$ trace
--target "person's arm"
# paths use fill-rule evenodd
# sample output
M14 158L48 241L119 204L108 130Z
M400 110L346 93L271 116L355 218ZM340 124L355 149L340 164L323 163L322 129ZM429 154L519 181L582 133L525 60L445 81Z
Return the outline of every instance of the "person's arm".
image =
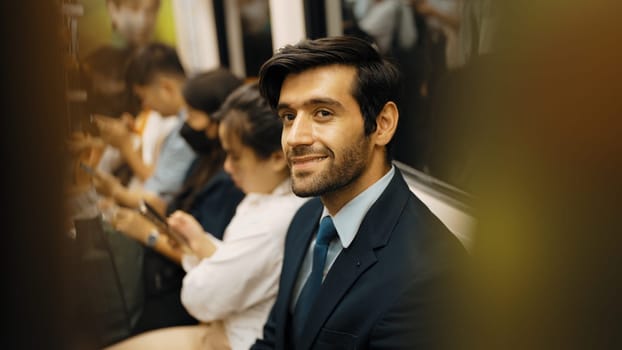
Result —
M131 190L123 186L119 186L113 193L112 191L112 196L116 202L123 206L133 208L137 208L140 204L142 200L145 200L161 214L164 214L166 211L166 204L162 198L155 194L151 192L143 190L139 188Z
M135 149L132 144L131 139L127 139L118 146L122 156L132 170L135 176L137 176L143 182L150 177L154 170L154 167L146 164L143 161L141 153L140 155L140 150Z
M128 127L127 123L122 120L100 115L95 115L94 120L97 125L103 140L108 144L118 149L123 157L134 173L141 181L145 181L154 172L154 167L143 162L141 152L134 147L132 135Z
M88 154L86 161L87 165L94 167L97 163L98 164L106 144L101 138L82 133L74 133L66 143L67 149L70 155L74 157L85 154Z
M209 236L209 234L205 232L199 222L192 216L187 213L180 211L175 211L168 219L168 223L171 228L172 229L180 233L187 241L190 248L198 259L202 259L211 257L215 253L218 248Z
M139 189L131 190L122 185L118 179L112 175L98 170L93 178L93 183L97 192L101 195L111 198L117 203L122 206L132 208L137 208L142 200L145 200L155 208L159 213L164 214L166 210L166 204L163 199L154 193Z
M184 266L187 270L181 294L182 302L190 314L199 320L207 322L225 318L234 313L270 299L276 295L278 288L278 281L282 256L282 246L274 236L276 232L259 231L251 235L244 235L243 238L224 241L219 244L215 253L209 258L203 259L193 267L189 268L184 256Z
M86 189L91 187L91 179L90 175L80 168L80 163L84 163L88 166L94 167L99 161L99 156L101 155L101 151L105 145L100 138L92 137L91 135L79 132L74 132L65 144L66 148L70 157L68 164L73 177L69 187L74 187L79 191Z
M139 213L133 210L125 208L115 208L114 213L110 219L114 228L141 243L150 247L176 263L181 265L182 251L173 243L168 241L171 239L165 234L158 231L155 225L145 218Z

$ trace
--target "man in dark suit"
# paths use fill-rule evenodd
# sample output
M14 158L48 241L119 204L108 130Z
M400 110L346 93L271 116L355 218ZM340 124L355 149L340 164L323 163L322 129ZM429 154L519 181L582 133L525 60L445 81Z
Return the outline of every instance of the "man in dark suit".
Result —
M282 145L290 166L293 191L300 196L319 196L303 206L292 221L286 241L284 260L278 296L264 330L263 338L258 340L252 349L296 349L439 348L440 332L449 332L448 324L452 292L456 291L453 279L466 254L460 243L409 189L400 173L391 163L391 142L398 123L397 99L400 77L398 70L365 41L351 37L334 37L302 42L282 49L263 65L260 74L260 90L283 120Z

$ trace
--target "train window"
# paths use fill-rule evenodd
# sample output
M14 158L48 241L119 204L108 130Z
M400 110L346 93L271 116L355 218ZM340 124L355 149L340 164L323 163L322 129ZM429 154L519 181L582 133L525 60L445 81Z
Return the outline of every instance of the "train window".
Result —
M400 103L400 126L396 136L395 159L445 187L463 192L470 192L471 151L469 147L469 120L475 113L474 96L467 96L467 84L477 83L477 71L489 47L487 39L490 14L488 0L368 0L316 1L306 0L305 5L307 37L314 38L335 35L353 35L374 42L381 53L395 61L404 75L404 95Z
M272 56L272 42L269 0L239 0L235 1L223 0L213 0L214 10L217 29L220 55L220 60L223 65L227 66L235 73L241 76L256 77L262 64Z
M269 0L239 0L240 10L242 25L243 43L244 55L246 72L247 76L257 76L262 63L271 57L272 53L272 44L270 24Z

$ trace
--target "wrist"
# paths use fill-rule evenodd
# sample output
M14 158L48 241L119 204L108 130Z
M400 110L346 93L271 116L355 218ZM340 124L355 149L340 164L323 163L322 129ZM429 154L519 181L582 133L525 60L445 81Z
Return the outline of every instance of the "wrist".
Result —
M189 242L190 247L196 254L202 258L208 258L212 256L216 251L217 247L207 234L201 236L200 240L194 240Z
M153 230L150 230L147 236L145 241L145 245L151 248L155 247L160 235L159 231L155 229L151 229Z

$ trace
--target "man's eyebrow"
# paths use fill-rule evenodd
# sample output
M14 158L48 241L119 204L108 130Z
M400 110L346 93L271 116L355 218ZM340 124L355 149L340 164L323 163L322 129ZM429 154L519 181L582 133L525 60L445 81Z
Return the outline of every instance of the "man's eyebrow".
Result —
M312 98L302 103L302 107L314 106L319 105L325 105L334 107L339 108L343 108L343 105L339 101L329 98ZM291 104L287 103L279 103L277 106L277 110L288 109L292 108Z

